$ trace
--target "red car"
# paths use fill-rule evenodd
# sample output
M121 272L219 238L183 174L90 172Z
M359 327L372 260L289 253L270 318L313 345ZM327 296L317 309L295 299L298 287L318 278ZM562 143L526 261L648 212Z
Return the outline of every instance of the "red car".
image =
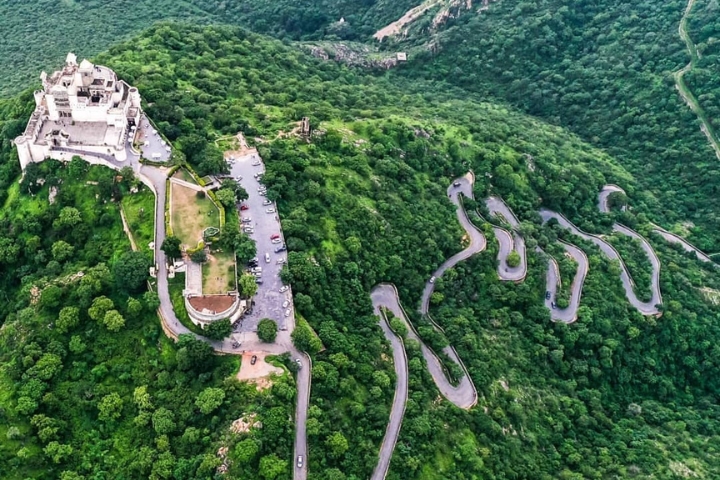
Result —
M240 206L240 210L248 210L249 208L248 206L243 204L243 205Z
M271 240L280 238L280 235L278 234L274 234L270 236Z

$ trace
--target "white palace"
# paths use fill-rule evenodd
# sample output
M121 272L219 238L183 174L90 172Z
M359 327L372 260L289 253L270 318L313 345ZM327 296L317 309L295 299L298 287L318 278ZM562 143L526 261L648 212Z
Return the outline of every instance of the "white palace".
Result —
M89 156L120 161L127 160L126 140L131 127L139 125L141 116L140 97L138 89L117 78L115 72L106 67L95 65L85 59L78 65L76 55L68 53L64 68L49 76L43 71L41 75L43 89L34 92L36 107L23 134L15 139L22 170L31 162L39 162L47 158L68 160L74 155Z

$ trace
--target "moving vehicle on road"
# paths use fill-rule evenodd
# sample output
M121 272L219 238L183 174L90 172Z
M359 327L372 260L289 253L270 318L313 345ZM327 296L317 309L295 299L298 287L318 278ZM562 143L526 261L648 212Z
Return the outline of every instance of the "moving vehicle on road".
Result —
M298 456L297 461L297 468L302 468L303 466L303 458L302 456Z
M545 295L545 299L550 299L551 297L551 293L548 291L546 291Z
M435 276L431 276L430 280L429 278L429 283L434 284L436 279L436 277Z
M299 371L302 367L302 363L300 359L298 358L296 358L295 361L298 367L298 369Z

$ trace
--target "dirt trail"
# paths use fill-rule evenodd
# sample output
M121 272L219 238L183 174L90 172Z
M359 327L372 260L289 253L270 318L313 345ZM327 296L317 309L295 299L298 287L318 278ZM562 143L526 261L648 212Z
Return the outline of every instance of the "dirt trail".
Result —
M689 0L679 25L679 34L685 43L690 57L690 61L686 66L674 73L674 78L676 83L676 87L684 101L688 106L696 115L701 123L701 130L705 135L715 152L717 158L720 159L720 144L708 119L704 111L695 97L684 81L684 75L688 72L692 70L699 57L696 46L692 41L687 31L687 21L696 0Z
M427 0L421 4L407 11L401 18L377 31L373 36L377 40L382 41L385 37L399 34L405 26L413 22L429 9L442 2L442 0Z

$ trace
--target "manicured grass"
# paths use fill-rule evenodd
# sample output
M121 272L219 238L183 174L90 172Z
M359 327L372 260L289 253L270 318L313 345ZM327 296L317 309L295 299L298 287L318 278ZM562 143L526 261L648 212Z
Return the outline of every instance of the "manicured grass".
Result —
M214 252L208 256L208 261L203 266L203 287L202 289L204 294L224 294L230 291L236 290L235 259L233 253L223 252Z
M129 226L139 250L144 252L153 250L148 245L154 241L154 217L155 199L153 193L146 187L142 185L138 193L125 195L122 200L122 206Z
M196 182L195 181L188 171L184 168L180 168L174 173L173 177L181 180L189 182L194 184Z
M178 237L184 245L191 247L196 246L198 242L202 240L202 233L204 229L211 226L220 227L219 212L214 203L208 197L198 198L196 190L180 185L171 182L171 225L174 235Z

